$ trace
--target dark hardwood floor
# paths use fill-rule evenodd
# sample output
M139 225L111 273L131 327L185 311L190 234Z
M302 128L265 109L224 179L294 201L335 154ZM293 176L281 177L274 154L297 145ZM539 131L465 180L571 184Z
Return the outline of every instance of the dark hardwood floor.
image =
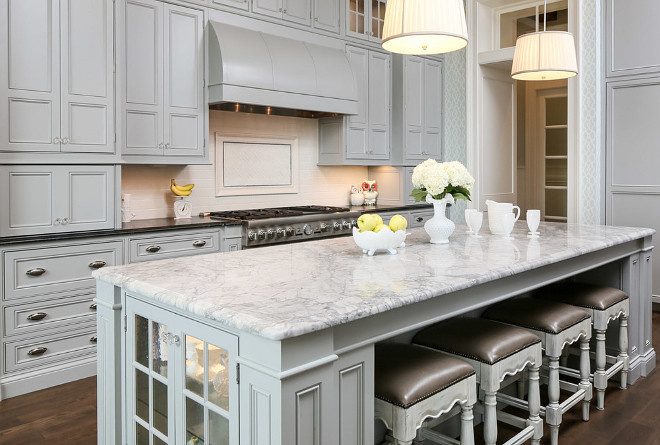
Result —
M0 445L34 445L38 444L57 445L83 445L96 443L96 378L90 378L6 400L0 402ZM567 445L660 445L660 370L655 370L649 377L639 380L625 391L620 391L616 383L611 384L606 394L606 411L598 411L592 407L590 422L581 421L579 407L565 414L560 431L560 445ZM654 312L653 317L653 340L657 350L660 344L660 313ZM504 442L510 432L500 426L500 442ZM481 427L475 433L477 443L481 443Z

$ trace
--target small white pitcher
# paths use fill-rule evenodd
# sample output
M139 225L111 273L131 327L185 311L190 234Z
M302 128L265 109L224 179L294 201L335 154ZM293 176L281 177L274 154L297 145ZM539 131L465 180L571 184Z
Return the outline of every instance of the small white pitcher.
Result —
M502 215L506 213L512 213L517 208L517 213L515 217L514 223L519 219L521 211L519 207L514 205L511 203L499 203L491 200L487 200L486 203L488 207L488 220L491 233L497 235L504 235L503 224L502 226L503 219Z

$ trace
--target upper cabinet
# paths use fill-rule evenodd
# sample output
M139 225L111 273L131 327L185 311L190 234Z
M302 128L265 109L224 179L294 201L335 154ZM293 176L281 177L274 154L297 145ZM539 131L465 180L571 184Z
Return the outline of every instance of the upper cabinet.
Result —
M443 70L441 61L414 56L407 56L395 55L393 62L393 124L392 128L393 140L393 163L397 165L416 165L421 161L431 158L440 160L442 156L443 100Z
M253 12L260 14L285 20L309 26L311 23L311 5L310 0L253 0Z
M207 117L207 107L205 103L204 71L204 41L203 37L204 15L202 11L152 0L126 0L122 9L123 28L120 41L121 55L121 126L119 137L123 159L127 162L162 163L177 163L186 164L206 161L206 141L205 132Z
M370 41L379 42L382 40L384 20L387 0L347 0L346 17L346 35Z
M358 47L347 46L347 55L357 82L358 100L358 114L337 118L321 119L319 126L320 145L319 165L384 165L390 161L391 91L391 55Z
M0 46L0 60L3 67L0 71L0 152L15 153L15 161L29 159L19 154L32 153L96 153L111 154L115 152L113 49L113 0L0 0L0 30L4 33ZM68 155L70 163L79 162L74 155ZM1 159L14 162L10 154Z
M218 5L229 6L247 11L249 8L249 0L211 0L211 3L214 4Z
M314 28L336 33L340 33L340 0L313 0L313 24Z

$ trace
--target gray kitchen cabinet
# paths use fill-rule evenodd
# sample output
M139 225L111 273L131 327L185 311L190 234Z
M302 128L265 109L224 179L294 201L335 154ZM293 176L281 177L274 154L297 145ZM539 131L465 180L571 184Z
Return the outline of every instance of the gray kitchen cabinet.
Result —
M0 5L0 28L8 32L0 45L0 61L5 68L0 71L0 151L14 156L3 156L3 162L19 162L30 158L18 154L33 153L87 153L114 154L114 83L113 0L59 0L26 2L19 0L1 0ZM68 163L80 163L80 156L65 155Z
M127 335L126 389L127 435L129 443L168 443L172 444L203 443L237 445L239 441L238 390L237 366L238 348L238 336L143 302L128 295L126 299Z
M390 133L391 121L391 55L359 47L347 46L347 55L357 83L358 99L358 113L341 118L320 119L319 130L319 165L383 165L389 162L391 137Z
M381 43L382 36L385 14L387 0L344 0L346 3L346 35L351 37Z
M249 11L249 0L211 0L211 4L213 4L233 7L236 8L247 11L248 9Z
M204 25L204 11L151 0L126 0L120 18L123 28L120 34L120 46L121 122L119 135L122 157L128 163L150 163L185 164L199 162L205 163L207 155L205 129L208 123L204 83L205 74L203 29Z
M180 232L174 235L160 236L138 237L129 239L129 263L138 262L177 257L216 252L220 251L220 231L216 230L204 232Z
M252 11L255 13L293 22L309 26L311 23L311 5L310 0L253 0Z
M336 33L340 33L340 0L313 0L313 26L314 28Z
M442 156L443 100L443 70L441 61L413 56L407 56L395 55L393 62L393 123L392 130L394 151L392 160L395 165L415 165L429 158L440 160Z
M0 166L0 186L5 192L0 195L0 236L16 236L49 233L105 229L113 229L115 222L115 167L98 165L90 166L54 166L50 165L18 166Z

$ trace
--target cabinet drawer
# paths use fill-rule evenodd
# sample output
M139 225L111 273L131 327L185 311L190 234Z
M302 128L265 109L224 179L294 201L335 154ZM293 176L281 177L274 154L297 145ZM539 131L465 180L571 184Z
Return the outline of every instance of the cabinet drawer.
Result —
M154 238L134 239L130 240L130 262L138 262L199 254L216 252L220 250L219 232L208 232L206 233L195 233Z
M415 211L410 213L409 227L412 228L423 227L426 222L433 217L434 213L432 209L425 211Z
M4 344L5 360L5 372L11 372L29 368L34 368L55 363L59 365L66 360L75 358L95 351L96 337L95 329L91 327L74 333L68 332L58 334L42 335L41 338L19 340L14 342L8 342Z
M73 297L54 301L45 301L5 307L3 317L6 336L18 335L23 333L38 332L44 329L55 328L81 322L94 322L96 307L92 300L95 296L94 289L90 291Z
M122 241L116 241L110 242L58 247L51 247L18 251L9 251L5 253L4 271L5 275L5 299L9 300L57 292L76 290L94 286L94 281L91 275L92 271L101 267L121 264Z

